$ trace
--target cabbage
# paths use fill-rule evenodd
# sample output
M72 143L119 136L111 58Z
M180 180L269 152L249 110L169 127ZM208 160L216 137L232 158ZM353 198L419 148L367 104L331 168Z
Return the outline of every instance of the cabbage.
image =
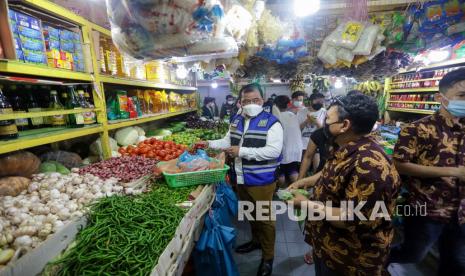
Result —
M139 136L138 139L137 143L138 141L138 143L141 142L142 142L148 138L145 136Z
M150 131L147 135L148 137L157 136L165 137L166 136L172 135L172 132L170 130L166 129L158 129L156 130Z
M101 142L101 138L99 138L94 142L92 143L89 149L90 149L90 151L91 155L103 157L103 151ZM118 144L116 140L110 137L109 138L111 151L117 151L118 149Z
M136 144L139 136L137 130L133 127L126 127L128 128L123 128L118 130L115 135L115 138L118 144L122 146L126 146Z
M145 132L144 129L138 126L134 126L134 127L137 131L139 136L145 136Z

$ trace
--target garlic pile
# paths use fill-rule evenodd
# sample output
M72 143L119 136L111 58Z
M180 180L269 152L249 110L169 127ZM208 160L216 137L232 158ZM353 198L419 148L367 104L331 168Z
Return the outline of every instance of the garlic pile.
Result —
M36 247L51 234L56 232L72 219L82 216L86 210L86 206L94 200L98 198L115 194L139 194L146 188L126 188L119 184L116 178L102 180L98 177L90 174L82 175L73 172L68 175L63 175L56 173L34 175L29 188L16 197L8 196L0 198L0 248L13 248L17 250L23 248L29 250Z

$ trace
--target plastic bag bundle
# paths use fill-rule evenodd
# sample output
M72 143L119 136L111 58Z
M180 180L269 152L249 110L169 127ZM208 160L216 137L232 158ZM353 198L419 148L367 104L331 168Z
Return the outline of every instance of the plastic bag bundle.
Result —
M252 21L252 16L239 5L229 1L209 0L204 1L188 0L107 0L107 11L112 28L112 38L117 47L122 51L137 59L146 59L144 60L178 57L189 55L202 55L214 53L233 52L238 52L237 41L233 38L242 39L250 26ZM224 8L224 2L229 8L228 12Z
M370 25L365 28L360 39L359 43L358 43L353 51L353 54L358 55L368 55L370 54L374 44L377 39L380 28L376 25Z

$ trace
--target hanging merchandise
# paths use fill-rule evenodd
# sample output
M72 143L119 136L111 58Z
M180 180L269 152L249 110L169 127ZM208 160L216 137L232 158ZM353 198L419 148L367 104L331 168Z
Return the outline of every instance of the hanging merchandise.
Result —
M189 55L201 55L230 54L237 55L238 50L237 43L234 38L242 40L251 24L252 17L248 11L238 4L228 5L229 10L224 10L223 1L214 0L202 1L196 1L192 0L184 1L177 0L173 1L140 0L136 1L120 0L107 0L108 14L112 27L113 41L121 51L126 53L137 59L156 59L176 57L183 57Z

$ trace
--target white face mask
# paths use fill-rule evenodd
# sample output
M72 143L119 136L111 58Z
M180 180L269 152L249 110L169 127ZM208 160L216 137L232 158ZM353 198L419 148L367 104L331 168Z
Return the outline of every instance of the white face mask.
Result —
M261 113L263 111L263 107L261 105L253 104L249 104L243 107L243 113L246 115L250 117L254 117Z
M230 105L233 105L234 103L234 101L228 101L226 102Z
M303 106L303 102L301 101L293 101L294 108L295 107L302 107Z

